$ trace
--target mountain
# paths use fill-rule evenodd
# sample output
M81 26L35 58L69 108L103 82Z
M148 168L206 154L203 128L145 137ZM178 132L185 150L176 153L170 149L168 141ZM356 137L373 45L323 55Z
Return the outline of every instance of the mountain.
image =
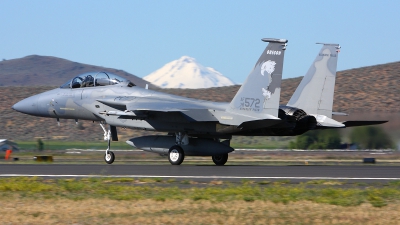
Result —
M121 70L119 70L74 62L60 58L48 56L31 55L22 58L0 61L0 86L59 86L63 84L67 81L80 74L87 72L103 71L112 73L129 80L139 86L144 87L149 83L138 77ZM154 87L151 84L150 87Z
M162 88L190 88L192 89L203 88L217 87L234 85L236 84L228 78L222 75L221 73L210 67L206 67L200 64L193 58L186 56L184 56L179 59L166 64L161 68L150 74L144 77L143 79L149 82Z

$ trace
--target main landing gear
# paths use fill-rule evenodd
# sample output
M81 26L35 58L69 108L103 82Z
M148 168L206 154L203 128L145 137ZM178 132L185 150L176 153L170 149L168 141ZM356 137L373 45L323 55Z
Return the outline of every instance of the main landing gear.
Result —
M175 132L176 141L176 145L172 146L169 150L168 154L168 158L169 162L173 165L179 165L184 161L185 155L185 154L182 147L180 146L188 145L189 143L189 138L187 134L182 132L177 132L176 134ZM225 165L228 159L228 153L223 154L218 155L214 155L213 154L212 159L216 166L221 166Z
M224 152L229 152L229 150L234 151L230 146L229 139L222 142L218 139L193 138L189 138L188 134L184 132L176 132L175 137L171 136L158 136L158 140L152 136L146 136L138 138L147 145L144 146L154 146L154 148L161 148L158 153L165 154L165 150L173 143L175 138L175 144L171 147L169 149L167 156L171 165L181 165L185 158L185 150L188 155L197 156L208 156L212 155L212 159L216 166L221 166L225 165L228 159L228 153L221 153ZM116 126L109 125L108 129L105 128L105 122L101 122L100 125L104 132L104 140L108 142L108 147L105 152L104 159L107 164L112 164L115 160L115 154L111 150L111 141L118 141ZM192 145L189 145L189 141L193 141ZM132 146L135 139L137 138L132 139ZM145 147L144 150L148 150ZM137 139L136 141L141 142Z
M184 158L184 152L180 146L176 145L173 145L169 150L168 158L170 163L173 165L179 165L183 162Z
M108 130L109 131L107 131L102 123L100 123L100 125L102 128L104 132L104 140L108 141L108 147L105 153L104 158L105 162L108 164L112 164L114 162L115 158L114 152L110 151L111 139L111 131L112 127L110 125Z
M177 132L176 134L175 132L176 141L176 145L172 146L169 150L168 155L169 162L173 165L179 165L183 162L185 155L181 145L188 145L189 143L189 138L187 134L182 132Z

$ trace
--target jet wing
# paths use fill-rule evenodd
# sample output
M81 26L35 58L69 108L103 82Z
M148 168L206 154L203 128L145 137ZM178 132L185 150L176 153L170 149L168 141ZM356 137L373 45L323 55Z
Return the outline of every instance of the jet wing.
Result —
M218 121L209 110L207 107L195 102L167 100L163 99L142 97L138 98L132 97L120 97L122 98L104 99L98 99L97 101L119 110L121 111L116 111L102 112L102 114L119 116L126 117L130 116L134 117L145 114L147 112L162 112L167 113L174 112L178 112L182 113L187 120L193 122Z
M134 111L150 111L171 112L180 112L187 111L193 109L206 109L205 107L200 105L191 103L192 102L175 101L159 99L144 98L140 98L128 104L126 104L126 106L127 110Z
M179 99L166 99L142 97L117 97L119 98L107 99L98 99L97 101L119 110L119 112L114 111L102 112L102 114L109 115L113 115L127 117L131 116L135 117L146 114L148 112L161 112L166 113L179 112L190 122L218 122L225 125L233 125L245 130L250 129L255 129L263 127L268 127L276 124L280 122L279 118L268 115L264 115L261 117L253 117L214 109L207 105L201 103L203 102L182 101Z
M166 99L150 98L142 97L138 98L132 97L133 98L98 99L97 101L112 107L117 108L124 107L124 110L133 111L148 111L171 112L179 112L186 111L192 109L207 109L202 105L190 102L182 101L164 100Z
M346 122L341 122L347 127L353 127L358 126L373 125L382 124L387 122L389 121L344 121Z

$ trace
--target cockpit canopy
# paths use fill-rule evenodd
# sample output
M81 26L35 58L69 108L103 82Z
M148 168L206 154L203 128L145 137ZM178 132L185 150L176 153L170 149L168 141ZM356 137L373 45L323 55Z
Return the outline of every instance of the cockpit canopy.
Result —
M61 86L59 87L62 88L78 88L93 87L102 86L115 85L119 84L123 86L126 86L131 87L136 85L134 84L128 80L120 77L114 74L106 72L88 72L75 77L71 80L70 80Z

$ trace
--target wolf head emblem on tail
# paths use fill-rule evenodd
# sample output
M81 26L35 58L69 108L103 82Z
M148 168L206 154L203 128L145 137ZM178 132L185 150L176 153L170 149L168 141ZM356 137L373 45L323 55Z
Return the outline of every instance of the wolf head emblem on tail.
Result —
M265 76L264 75L264 72L266 72L270 75L271 75L273 71L274 73L276 63L273 61L269 60L265 62L264 62L261 67L261 75Z
M272 93L269 89L268 91L269 85L270 85L272 81L272 76L270 75L274 72L276 63L275 61L268 60L263 63L261 67L261 74L263 77L265 72L267 72L269 74L268 79L269 79L268 84L266 88L262 88L263 95L265 98L265 100L268 100L271 96Z

